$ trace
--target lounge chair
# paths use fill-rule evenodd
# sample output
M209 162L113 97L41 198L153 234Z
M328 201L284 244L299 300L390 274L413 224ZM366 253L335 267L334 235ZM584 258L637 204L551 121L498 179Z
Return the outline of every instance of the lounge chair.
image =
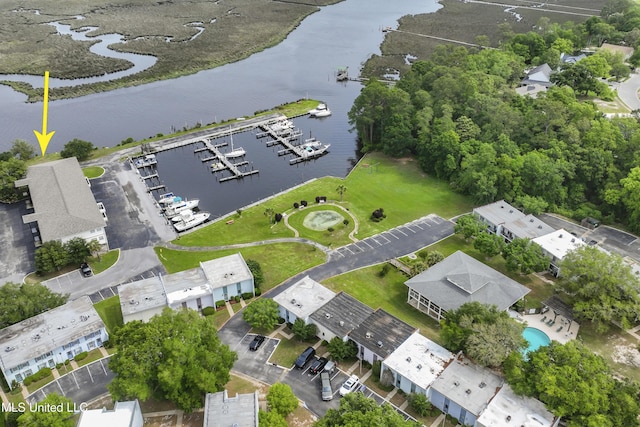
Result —
M548 322L546 322L548 326L553 326L554 322L553 319L549 319Z
M543 322L547 321L546 320L546 316L545 316L540 320Z
M563 328L563 326L561 326L555 331L557 332L561 332Z

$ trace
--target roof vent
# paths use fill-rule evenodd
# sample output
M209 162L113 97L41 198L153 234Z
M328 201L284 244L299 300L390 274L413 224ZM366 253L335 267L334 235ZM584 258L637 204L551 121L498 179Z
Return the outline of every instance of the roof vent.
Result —
M129 302L130 305L135 305L136 302L135 299L131 299Z
M295 299L291 299L291 304L296 304L296 300Z
M377 343L378 347L381 347L379 348L383 347L383 345L382 341L378 341Z
M486 383L485 382L481 382L479 385L480 388L484 388L486 385Z
M542 225L540 225L542 224L538 225L538 229L542 229Z
M372 335L370 332L366 332L365 335L366 338L369 339L373 336Z
M342 321L339 321L339 324L341 327L344 326L344 321L340 320Z
M8 346L5 348L5 352L10 352L16 349L15 348L14 346Z
M406 360L407 362L411 362L411 357L407 357Z
M325 318L329 319L330 317L331 319L331 314L329 313L325 313Z
M434 368L430 368L430 372L433 374L435 371L435 369Z
M507 422L511 421L511 415L507 415L506 420Z
M296 307L301 308L302 306L302 304L298 303L296 303Z
M558 237L561 238L564 236L561 234L560 233Z
M534 221L533 217L532 219L531 217L530 222L533 223Z
M471 394L471 389L468 389L464 392L467 394Z
M575 238L572 238L571 241L573 244L575 242Z
M513 209L512 208L509 212L509 213L513 213Z
M420 364L418 364L417 367L418 370L422 369L422 365Z
M458 386L461 384L457 381L454 381L454 386Z

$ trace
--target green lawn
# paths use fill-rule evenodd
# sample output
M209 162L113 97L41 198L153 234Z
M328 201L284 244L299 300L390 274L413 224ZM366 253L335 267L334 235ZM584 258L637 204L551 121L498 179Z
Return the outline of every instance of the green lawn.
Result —
M229 320L230 316L226 307L222 307L224 308L217 310L215 314L206 317L210 320L210 322L211 320L218 331L228 320Z
M357 217L360 223L359 238L364 238L431 213L435 213L447 218L472 210L472 205L469 199L452 191L447 183L428 176L422 172L412 159L393 159L377 153L367 155L345 179L330 177L321 178L243 211L241 216L234 215L232 224L220 221L182 237L173 243L188 246L209 246L248 242L280 237L290 237L294 235L282 223L271 226L264 213L268 207L277 212L287 212L293 207L293 203L307 200L311 206L315 206L315 196L325 196L330 200L339 201L340 197L335 188L342 184L347 187L341 204ZM370 214L381 206L388 217L377 223L370 221Z
M87 357L78 362L77 363L79 367L82 366L89 364L103 357L102 352L98 349L94 349L90 351L89 350Z
M300 210L296 210L292 209L288 216L289 225L295 228L299 233L300 237L312 240L329 247L338 247L346 245L352 242L349 238L349 234L354 228L354 221L348 214L338 207L324 204L310 207ZM335 231L318 231L308 228L303 225L305 219L310 213L316 211L332 211L336 212L349 221L346 226L341 222L331 227Z
M354 271L337 276L323 282L324 285L336 292L344 291L360 301L374 309L381 308L409 324L419 329L422 334L435 342L440 343L439 328L436 321L407 304L407 287L403 284L409 278L393 268L382 278L378 274L383 265L379 265Z
M116 263L119 257L120 253L120 249L116 249L108 252L108 253L100 255L99 259L96 257L92 257L87 260L93 270L94 274L98 274L104 271Z
M300 354L308 347L314 344L309 342L301 342L294 338L288 340L282 337L276 349L269 360L270 363L275 363L283 367L288 368L292 367Z
M169 273L173 273L197 267L199 262L218 258L240 252L245 260L250 259L258 261L261 265L265 281L261 287L263 292L274 287L293 275L324 262L326 258L323 252L311 245L295 243L279 243L245 248L215 251L203 251L193 252L173 250L159 247L155 248L157 255Z
M105 324L107 330L110 335L114 333L116 329L124 324L120 304L120 296L113 296L95 304L94 307Z
M96 166L89 166L82 169L85 176L86 177L90 179L97 178L103 175L105 171L102 167Z
M29 393L30 394L49 383L53 381L54 379L52 373L44 378L27 386L27 389Z

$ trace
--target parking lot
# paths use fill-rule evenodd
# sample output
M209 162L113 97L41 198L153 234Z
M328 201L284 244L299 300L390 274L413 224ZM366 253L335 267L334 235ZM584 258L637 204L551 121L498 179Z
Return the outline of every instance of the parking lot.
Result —
M108 364L109 358L104 358L79 368L53 381L27 398L29 402L37 402L43 400L48 394L55 393L65 396L77 404L90 401L106 392L106 387L115 377L114 373L108 369Z
M4 204L0 203L0 222L3 226L0 229L0 285L10 281L20 283L25 275L34 270L33 258L35 247L30 228L22 222L22 216L27 213L25 202L21 201L13 204Z

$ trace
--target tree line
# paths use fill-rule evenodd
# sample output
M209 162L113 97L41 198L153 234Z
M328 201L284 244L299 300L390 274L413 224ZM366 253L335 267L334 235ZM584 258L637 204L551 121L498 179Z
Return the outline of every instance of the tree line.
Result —
M349 113L350 122L356 129L364 152L379 151L392 156L414 155L423 170L449 182L456 191L469 195L478 204L504 199L530 211L556 211L577 219L592 216L611 222L622 222L635 231L640 231L640 184L640 123L636 117L607 119L592 102L579 100L577 94L585 90L571 86L568 74L565 81L534 98L519 96L514 90L521 80L525 66L535 64L565 49L582 47L598 25L553 24L524 35L512 35L499 50L471 51L463 47L439 46L429 59L415 62L410 70L392 88L373 80L366 84ZM610 54L597 54L582 60L593 76L609 76L612 66L607 60L615 61ZM597 91L606 95L605 84L598 80Z

